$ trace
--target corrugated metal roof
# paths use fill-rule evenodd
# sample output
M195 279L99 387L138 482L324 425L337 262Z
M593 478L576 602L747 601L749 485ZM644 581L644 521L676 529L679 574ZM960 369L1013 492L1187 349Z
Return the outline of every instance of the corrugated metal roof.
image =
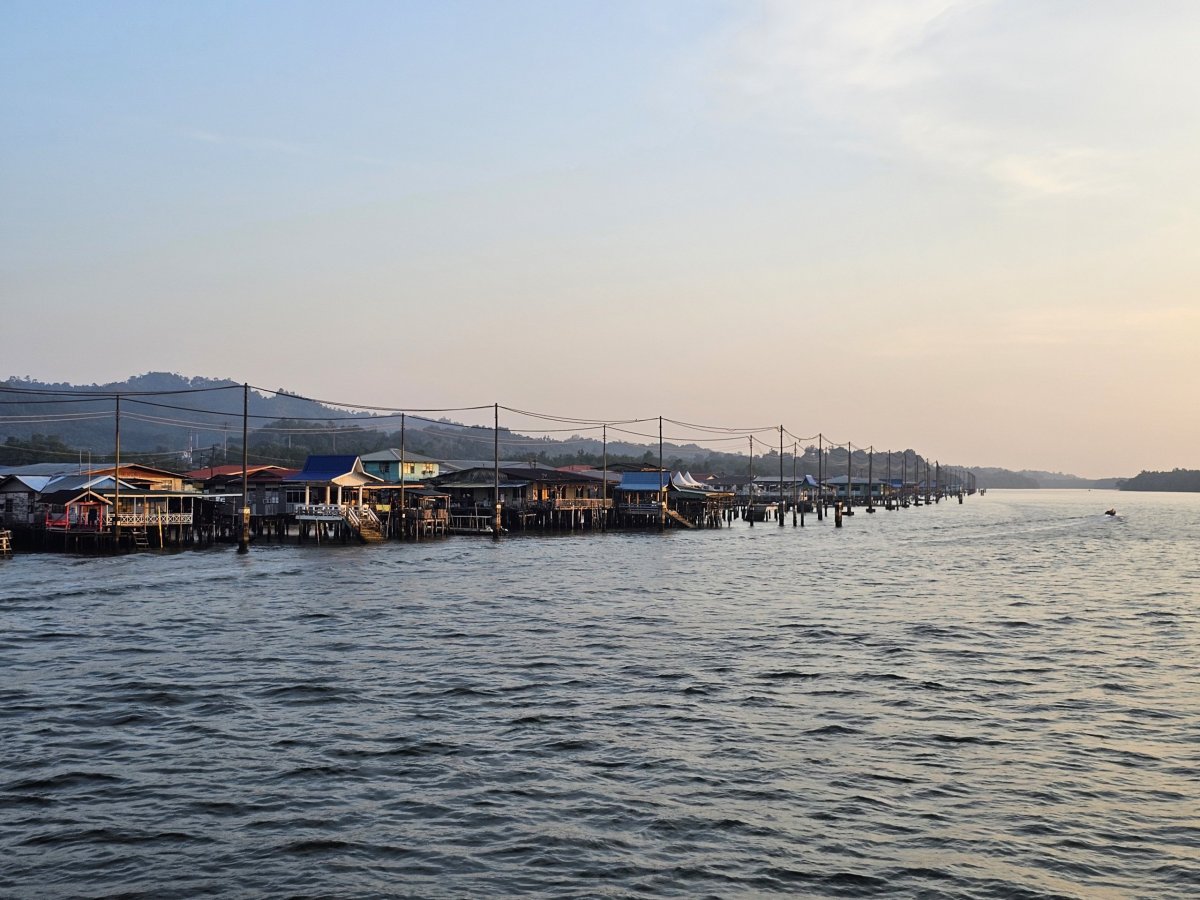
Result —
M115 481L111 475L66 475L51 479L43 488L44 493L67 491L80 491L85 489L102 490L110 490L114 488ZM121 480L121 487L123 491L132 490L132 486Z
M300 472L283 478L283 482L312 483L332 483L339 479L345 479L350 476L361 483L380 482L381 479L362 470L359 458L355 455L310 455L306 460L304 468Z
M224 464L219 466L207 467L186 472L185 476L192 480L203 480L220 476L233 475L241 476L242 468L240 464ZM253 474L276 469L280 474L298 471L271 464L247 465L248 476Z
M666 487L669 482L669 474L665 472L624 472L618 489L628 491L657 491Z
M86 466L82 466L76 461L60 462L38 463L15 466L0 466L0 474L55 476L71 474L79 474ZM91 469L109 468L113 465L111 461L102 461L94 460L90 463Z
M590 467L577 467L579 468L564 469L561 471L570 471L572 474L585 476L600 481L604 481L605 472L601 469ZM607 478L609 483L618 483L621 479L622 473L611 470L607 471Z
M440 461L440 465L443 472L462 471L475 468L493 468L495 464L495 459L449 459ZM530 468L528 460L500 460L498 465L502 468Z
M485 489L494 487L494 482L473 481L475 482L439 482L440 487L451 489ZM499 486L502 490L527 487L530 482L524 481L501 480Z
M359 458L364 462L380 462L401 461L401 451L396 448L390 448L363 455ZM414 453L406 449L403 455L404 463L440 463L440 460Z
M52 480L54 476L16 475L0 475L0 484L9 483L18 483L28 490L34 492L39 492L43 490L46 484Z

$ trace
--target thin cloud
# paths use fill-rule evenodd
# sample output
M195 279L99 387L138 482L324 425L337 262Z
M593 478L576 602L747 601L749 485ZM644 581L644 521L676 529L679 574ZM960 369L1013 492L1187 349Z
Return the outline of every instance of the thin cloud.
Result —
M1019 15L1012 6L983 0L847 0L834 3L767 2L754 19L740 22L728 32L711 64L723 93L736 99L734 107L784 130L811 135L816 120L832 145L866 148L876 156L913 158L990 182L1018 195L1073 196L1106 194L1127 189L1138 177L1140 110L1108 101L1108 88L1120 88L1184 110L1195 93L1178 87L1183 74L1170 75L1144 48L1163 46L1168 54L1179 42L1180 23L1144 17L1136 40L1129 40L1119 7L1099 5L1078 22L1054 8L1028 7Z
M311 154L311 149L301 144L270 138L231 135L200 129L186 129L180 132L181 136L192 141L259 152L276 153L296 156Z

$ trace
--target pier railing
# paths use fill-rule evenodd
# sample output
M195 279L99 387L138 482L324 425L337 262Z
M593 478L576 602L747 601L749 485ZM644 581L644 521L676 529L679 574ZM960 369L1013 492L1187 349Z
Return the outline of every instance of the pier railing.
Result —
M343 508L337 504L311 504L296 506L295 515L299 518L306 518L336 520L343 518Z
M116 524L121 527L184 525L189 525L193 523L193 514L189 512L139 513L132 513L122 512L115 515Z
M604 510L612 508L614 502L610 499L590 498L556 498L545 502L552 510L559 511Z
M648 503L623 503L618 505L618 511L627 514L659 514L663 507L662 503L654 502Z

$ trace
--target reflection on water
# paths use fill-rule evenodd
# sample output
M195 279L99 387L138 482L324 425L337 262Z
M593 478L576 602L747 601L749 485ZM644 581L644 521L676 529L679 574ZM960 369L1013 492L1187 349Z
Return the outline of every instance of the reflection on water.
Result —
M1200 497L1177 495L993 491L963 503L853 517L841 531L809 518L804 529L770 523L719 531L479 539L353 547L257 547L245 558L228 549L105 559L26 555L0 564L0 734L0 894L38 894L587 895L1186 896L1200 883L1200 614Z

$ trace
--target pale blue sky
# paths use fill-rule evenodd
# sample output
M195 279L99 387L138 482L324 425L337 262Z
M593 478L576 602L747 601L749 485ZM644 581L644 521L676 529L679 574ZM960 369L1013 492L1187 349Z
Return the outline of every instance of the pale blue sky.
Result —
M493 402L593 418L659 414L714 424L772 424L882 448L914 446L947 462L1056 469L1097 476L1198 465L1200 194L1200 4L1181 2L900 2L20 3L0 5L0 294L7 328L34 339L6 343L2 373L93 383L158 369L225 377L355 402L431 407Z

